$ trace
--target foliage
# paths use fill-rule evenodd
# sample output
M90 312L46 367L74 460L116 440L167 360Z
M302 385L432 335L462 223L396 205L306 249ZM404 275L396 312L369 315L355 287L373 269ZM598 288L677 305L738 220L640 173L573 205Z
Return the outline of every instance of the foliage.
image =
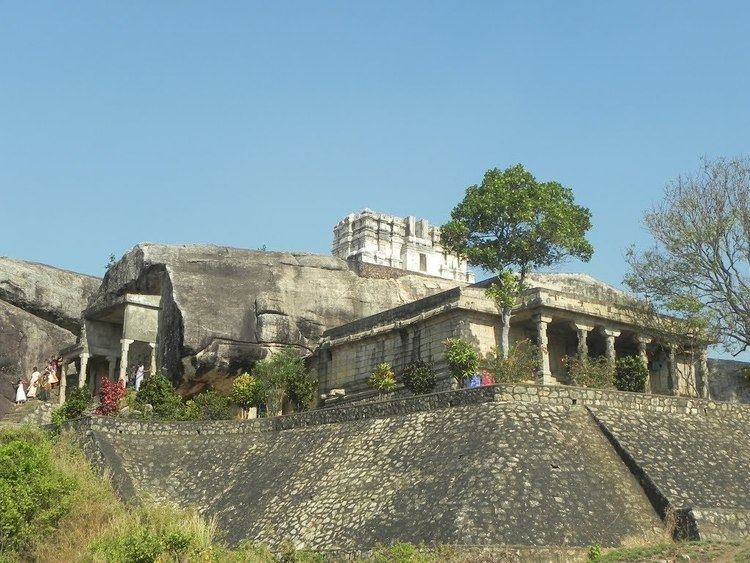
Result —
M404 369L402 376L405 387L415 395L428 393L433 390L436 384L436 377L432 365L421 360L417 360L408 364Z
M446 349L445 358L451 374L456 380L460 387L466 379L478 372L480 364L480 356L476 349L460 338L448 338L443 343Z
M28 553L35 539L51 535L55 524L69 509L71 495L76 486L75 480L69 475L57 470L52 453L52 443L49 437L39 430L21 429L23 430L3 429L0 434L0 552Z
M612 388L615 386L615 372L613 364L605 357L589 358L582 360L576 357L564 357L563 362L568 371L568 374L574 385L591 388L601 389Z
M232 418L230 406L230 399L217 393L213 390L208 390L194 396L192 399L187 401L185 405L185 414L184 418L191 420L224 420Z
M496 384L506 384L534 380L540 367L540 356L539 347L530 340L524 339L516 342L510 347L507 358L503 357L501 352L495 348L491 351L485 363L487 370L493 374Z
M591 561L599 561L602 556L602 547L598 544L594 544L589 547L588 558Z
M101 379L100 403L95 412L99 415L110 415L115 414L119 411L121 399L125 397L126 393L125 387L123 381L112 381L107 378Z
M698 340L708 340L708 334L718 337L728 351L739 353L750 345L750 245L750 158L705 160L697 173L678 177L666 186L663 200L645 215L644 222L655 242L652 248L640 252L632 247L627 254L630 271L625 280L629 287L652 302L654 307L680 319L679 331Z
M181 397L175 390L171 382L164 376L160 374L153 374L144 378L140 388L136 395L136 401L139 406L139 410L143 410L143 406L147 404L152 405L154 417L169 420L178 420L185 417L185 406Z
M625 356L616 359L615 379L615 385L617 389L622 391L645 392L645 385L649 375L648 369L640 358L635 356Z
M292 349L285 349L257 362L253 369L253 374L259 383L259 396L266 405L268 414L273 415L281 411L285 400L289 400L296 410L303 410L309 407L312 402L317 385L317 379L306 369L304 358Z
M519 277L515 275L509 270L504 270L499 272L495 280L486 288L486 294L497 303L499 308L504 311L512 308L515 304L520 294L522 293L524 286Z
M233 380L231 400L241 407L246 412L250 407L257 405L260 401L260 382L252 375L248 373L244 373Z
M91 395L88 386L84 385L83 387L74 387L66 397L66 402L52 413L52 424L59 430L61 426L65 421L80 418L91 403Z
M526 275L531 269L552 266L571 256L588 262L594 251L585 234L591 228L590 211L586 208L575 204L572 190L554 181L540 182L521 165L517 164L504 170L495 168L487 171L480 185L468 186L464 198L451 212L451 221L441 227L441 242L445 249L465 257L469 263L498 274L498 279L488 293L497 300L503 311L503 329L500 349L504 357L508 352L511 309L523 287ZM519 273L516 279L513 269Z
M392 391L395 388L396 384L395 374L390 364L386 362L379 364L368 379L368 384L377 390L381 393Z
M397 542L387 547L380 547L373 552L371 560L375 563L429 563L436 560L434 555L427 549L422 546L415 546L414 544L403 542Z
M117 261L116 257L114 253L111 253L109 256L108 261L105 267L105 272L111 268Z

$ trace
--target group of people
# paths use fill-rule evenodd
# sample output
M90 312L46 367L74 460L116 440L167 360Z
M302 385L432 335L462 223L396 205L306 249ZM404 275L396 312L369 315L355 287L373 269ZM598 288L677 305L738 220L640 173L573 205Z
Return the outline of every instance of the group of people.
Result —
M29 399L36 399L47 400L52 389L59 384L59 380L60 369L62 365L62 357L50 357L46 361L46 366L42 372L39 371L37 366L34 366L33 371L29 379L19 378L16 384L16 391L15 400L16 404L23 404Z

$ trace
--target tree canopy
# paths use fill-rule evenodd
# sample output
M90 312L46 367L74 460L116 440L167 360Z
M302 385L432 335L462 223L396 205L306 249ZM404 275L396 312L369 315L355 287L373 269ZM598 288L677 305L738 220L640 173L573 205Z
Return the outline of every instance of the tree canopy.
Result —
M572 190L554 181L540 182L520 164L503 170L495 168L486 172L481 184L468 187L464 198L451 212L451 221L441 228L442 243L445 248L466 258L470 264L498 273L509 268L516 268L523 278L530 269L548 267L572 256L588 262L594 249L585 236L591 225L590 210L575 203Z
M631 270L624 281L632 290L643 295L661 310L684 319L702 319L707 328L721 340L728 351L738 353L750 346L750 158L704 160L697 173L681 176L668 184L662 201L645 214L644 223L656 242L653 247L640 252L632 247L626 255Z

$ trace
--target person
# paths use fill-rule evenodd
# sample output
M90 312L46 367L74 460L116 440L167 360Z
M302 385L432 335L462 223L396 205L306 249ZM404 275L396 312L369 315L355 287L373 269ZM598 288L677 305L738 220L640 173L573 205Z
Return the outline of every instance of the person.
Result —
M16 404L19 405L25 403L27 399L26 396L23 383L23 380L19 378L17 382L17 386L15 400Z
M494 385L495 383L494 377L492 373L491 374L488 370L484 370L483 372L482 370L480 381L482 386Z
M135 386L136 392L139 391L141 385L144 378L145 372L145 367L143 362L140 362L137 369L135 377Z
M47 369L49 374L48 379L51 388L60 381L57 377L57 360L54 358L50 358L47 363Z
M41 375L36 366L34 366L33 371L30 377L29 384L27 392L27 398L36 398L39 385L41 377Z

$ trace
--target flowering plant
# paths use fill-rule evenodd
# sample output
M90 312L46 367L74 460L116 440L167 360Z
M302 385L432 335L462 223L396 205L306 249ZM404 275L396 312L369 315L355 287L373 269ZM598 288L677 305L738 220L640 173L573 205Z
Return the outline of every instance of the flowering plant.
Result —
M124 383L121 381L112 381L106 378L101 379L100 404L96 410L96 414L106 416L116 414L119 410L119 402L126 394Z

